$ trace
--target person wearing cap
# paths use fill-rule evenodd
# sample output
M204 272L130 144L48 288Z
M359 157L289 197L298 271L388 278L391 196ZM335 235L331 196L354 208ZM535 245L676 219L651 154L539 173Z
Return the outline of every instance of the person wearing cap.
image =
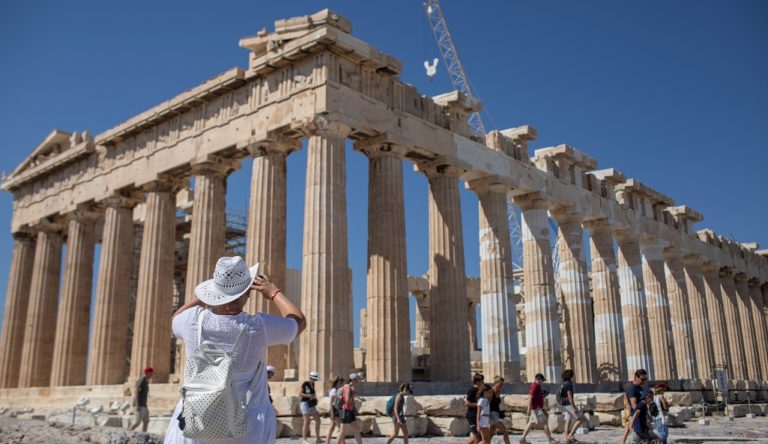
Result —
M212 278L197 285L194 291L195 295L174 313L172 323L174 336L183 340L187 356L193 356L203 341L231 353L234 389L238 395L244 399L251 394L247 407L248 432L242 437L224 441L228 444L262 443L273 444L276 440L276 413L269 401L267 375L265 370L267 346L289 343L306 328L306 320L303 314L268 277L258 274L259 263L249 268L241 257L221 257L217 262ZM182 402L178 403L167 430L164 443L200 443L183 436ZM273 304L280 316L263 313L249 314L243 310L253 290L269 303Z
M642 392L640 401L637 404L630 422L630 427L629 442L635 444L650 442L656 442L657 437L651 429L651 422L649 412L649 405L654 404L652 391L649 389Z
M317 408L317 399L315 387L315 381L319 380L319 375L317 371L311 371L308 380L302 383L300 395L300 409L303 418L302 437L302 444L307 444L307 437L310 436L310 424L311 420L315 420L315 432L316 442L319 442L320 438L319 432L320 428L320 417Z
M338 375L334 380L328 394L329 404L329 416L331 420L331 424L327 431L326 444L331 442L333 433L336 428L341 428L340 416L340 412L336 409L335 404L337 397L341 396L341 388L344 384L344 378Z
M341 420L341 427L339 435L337 439L337 444L343 444L348 430L351 429L357 444L362 444L360 427L356 420L356 407L354 401L356 390L356 385L360 377L360 373L350 373L347 384L342 387L341 392L342 401L340 414Z
M149 416L148 404L149 384L149 380L153 375L154 371L152 367L146 367L143 371L143 375L137 380L135 386L134 403L136 407L134 422L129 426L129 430L134 430L142 422L142 431L146 432L148 428Z
M267 377L268 381L272 379L274 376L276 370L274 366L270 365L266 366ZM273 404L273 400L271 396L271 388L267 384L269 397L270 404Z
M537 373L533 382L529 387L529 395L528 412L529 420L519 442L522 444L528 443L526 438L531 429L541 427L546 435L550 444L558 443L554 440L548 426L548 419L544 409L544 393L541 384L546 380L543 374Z

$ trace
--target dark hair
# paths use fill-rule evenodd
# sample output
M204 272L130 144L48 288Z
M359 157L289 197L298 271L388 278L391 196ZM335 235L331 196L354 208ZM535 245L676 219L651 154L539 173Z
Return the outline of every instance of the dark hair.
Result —
M641 368L642 369L638 369L635 373L634 376L639 378L643 376L647 376L648 374L646 370Z
M494 377L494 382L503 382L505 381L503 377L498 375Z
M571 369L567 369L563 371L562 375L562 379L565 381L569 381L573 378L574 374L574 371Z
M484 381L484 377L483 375L479 373L475 373L475 374L473 377L473 383L479 382L480 381Z
M406 391L411 392L413 391L412 386L410 383L404 383L399 385L399 392L401 392L401 393Z
M338 385L343 383L344 382L344 378L339 376L337 376L334 380L331 386L335 388L339 386Z

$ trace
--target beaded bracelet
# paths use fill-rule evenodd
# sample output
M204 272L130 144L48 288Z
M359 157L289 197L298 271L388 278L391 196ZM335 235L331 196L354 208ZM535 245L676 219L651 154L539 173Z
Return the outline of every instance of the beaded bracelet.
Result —
M274 300L277 295L278 294L282 292L282 290L278 288L271 294L270 299L271 301L275 301Z

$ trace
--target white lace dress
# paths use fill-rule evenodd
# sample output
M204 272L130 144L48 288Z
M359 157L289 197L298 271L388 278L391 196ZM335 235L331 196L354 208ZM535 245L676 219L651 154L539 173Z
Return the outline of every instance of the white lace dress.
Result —
M278 344L288 344L296 337L298 327L295 320L264 314L251 315L245 312L235 316L219 315L209 312L203 318L202 340L212 341L225 350L231 350L240 331L246 326L249 330L247 336L242 338L237 350L233 350L235 388L240 395L244 396L260 362L266 367L266 352L267 346ZM275 412L269 401L266 371L261 371L255 392L248 408L249 433L240 439L211 442L220 444L249 443L262 443L269 444L275 442L276 424ZM182 339L185 345L186 355L190 356L196 352L198 343L197 322L201 307L195 307L185 311L173 319L173 332L176 337ZM177 419L181 409L181 400L175 409L163 443L180 443L189 444L210 442L185 438L179 428Z

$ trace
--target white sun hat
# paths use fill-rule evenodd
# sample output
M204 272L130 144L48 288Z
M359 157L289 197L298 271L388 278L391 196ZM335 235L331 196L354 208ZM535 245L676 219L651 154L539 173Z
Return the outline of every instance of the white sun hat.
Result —
M319 379L319 375L317 371L311 371L309 376L311 380L312 379L315 380Z
M207 280L199 284L195 288L195 294L205 305L216 306L226 304L235 300L248 291L258 272L259 267L258 263L253 266L248 268L242 258L238 256L232 257L221 257L217 262L213 276L213 279Z
M275 373L276 371L275 367L271 365L267 365L266 368L267 373Z

